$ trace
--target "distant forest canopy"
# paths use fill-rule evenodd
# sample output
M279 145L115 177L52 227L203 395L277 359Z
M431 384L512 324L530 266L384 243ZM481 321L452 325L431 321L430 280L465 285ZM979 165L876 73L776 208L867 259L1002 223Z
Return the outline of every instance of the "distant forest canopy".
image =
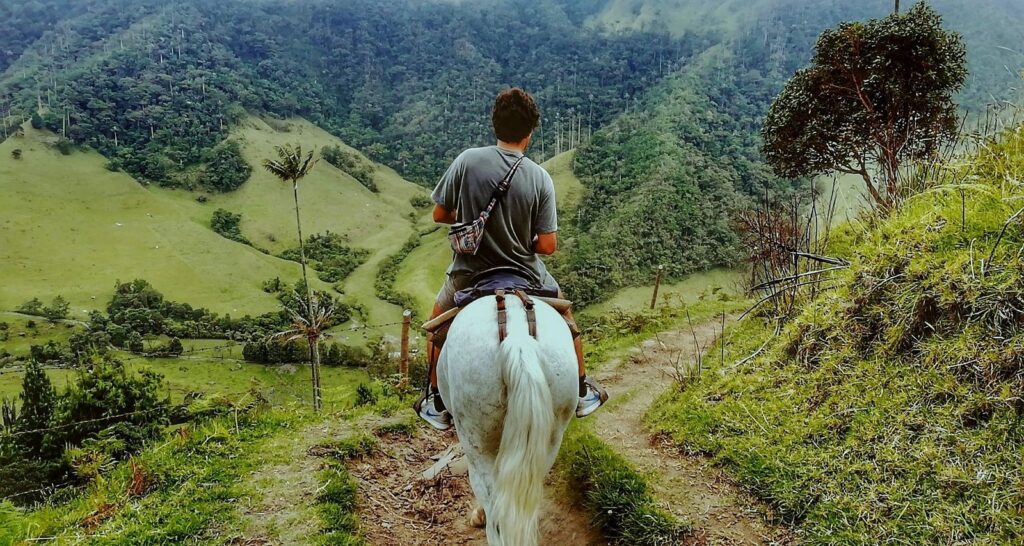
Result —
M708 26L722 39L648 91L638 107L621 115L577 151L574 169L588 190L568 228L570 252L556 256L553 266L564 288L579 302L595 301L610 290L650 279L653 267L663 264L671 276L739 262L744 256L733 221L737 210L751 205L753 196L801 189L805 200L811 188L807 182L777 180L761 159L759 131L767 107L789 77L809 61L818 34L842 21L890 14L892 1L842 2L827 0L780 0L748 3L723 12L731 2L720 4L715 15L732 14L734 22ZM978 14L939 0L938 6L950 5L951 16L945 27L978 29L966 39L981 44L970 58L1022 63L1024 55L997 48L994 36L1024 35L1022 10L1000 0L977 3ZM973 83L960 98L965 107L976 110L995 100L1013 98L1021 76L1008 66L979 63L974 68ZM665 11L642 28L665 29L659 21L673 22L669 9L696 17L707 16L709 8L692 0L650 0L632 3L634 17L642 19L651 9ZM623 3L612 0L606 6L617 9L588 18L585 25L617 27ZM981 31L980 20L990 21L992 32ZM1013 13L1015 19L999 20ZM991 88L977 87L985 81Z
M495 91L512 83L533 91L544 108L544 127L537 139L537 151L546 156L568 149L636 101L643 91L711 42L699 39L673 40L651 33L606 35L577 28L554 2L437 3L363 0L297 2L284 4L266 2L187 0L169 5L151 0L51 0L47 14L65 12L69 15L41 34L35 3L15 2L12 16L0 24L26 30L3 40L32 40L28 43L4 43L7 53L22 51L0 76L0 100L8 123L42 106L42 124L75 142L93 146L119 167L144 180L173 186L182 182L175 172L205 161L205 154L224 139L244 109L281 116L302 115L413 180L429 185L460 149L490 140L489 107Z
M727 48L737 58L728 77L750 76L753 82L773 81L805 62L817 33L840 20L884 15L892 1L774 0L723 3L716 10L697 0L491 0L480 2L317 0L285 3L256 0L187 0L171 3L148 0L12 0L0 8L0 103L5 131L42 105L42 123L76 143L91 145L112 160L112 165L148 182L223 189L215 175L187 169L211 161L209 154L246 110L281 116L303 115L411 180L430 185L460 149L490 141L488 110L494 91L505 85L520 85L535 93L544 110L543 124L531 153L540 160L580 144L627 109L635 110L649 87L676 71L690 71L693 60L711 47ZM1021 37L1022 8L1010 0L982 0L967 7L955 0L938 0L935 4L972 42L973 79L963 98L971 108L1005 96L1023 56L1013 50Z

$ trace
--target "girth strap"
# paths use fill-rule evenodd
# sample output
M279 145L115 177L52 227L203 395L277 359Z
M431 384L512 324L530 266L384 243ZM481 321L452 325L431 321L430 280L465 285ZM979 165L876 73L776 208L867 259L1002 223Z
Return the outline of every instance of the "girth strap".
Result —
M503 342L507 334L507 319L505 299L505 290L500 289L495 291L495 296L497 307L497 316L498 326L499 342Z
M531 297L522 290L516 290L515 293L523 303L526 313L529 331L530 336L536 338L537 336L537 329L534 303Z

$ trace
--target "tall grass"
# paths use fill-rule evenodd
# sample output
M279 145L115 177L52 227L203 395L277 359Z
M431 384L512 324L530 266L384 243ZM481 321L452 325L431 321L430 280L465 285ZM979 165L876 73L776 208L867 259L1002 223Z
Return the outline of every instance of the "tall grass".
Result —
M1024 204L1024 132L1017 130L985 144L972 158L950 166L919 193L905 199L898 210L869 224L846 225L834 235L830 251L851 261L851 267L837 275L837 288L803 304L793 321L773 340L772 329L753 321L742 323L728 335L725 364L685 391L664 394L647 417L651 424L690 450L709 454L749 489L776 506L809 544L1018 544L1024 542L1024 511L1020 510L1024 476L1019 454L1024 450L1024 357L1024 227L1015 215ZM754 359L743 359L766 340L766 350Z

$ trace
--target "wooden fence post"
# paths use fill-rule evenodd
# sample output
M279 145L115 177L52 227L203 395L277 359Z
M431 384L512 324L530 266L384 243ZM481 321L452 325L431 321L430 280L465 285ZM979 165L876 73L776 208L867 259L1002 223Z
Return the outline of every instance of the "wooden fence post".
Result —
M655 309L659 288L663 273L664 267L663 265L659 265L656 270L657 272L650 307L651 310Z
M412 311L407 309L403 312L403 316L401 336L401 348L400 371L401 379L400 384L403 388L409 385L409 334Z

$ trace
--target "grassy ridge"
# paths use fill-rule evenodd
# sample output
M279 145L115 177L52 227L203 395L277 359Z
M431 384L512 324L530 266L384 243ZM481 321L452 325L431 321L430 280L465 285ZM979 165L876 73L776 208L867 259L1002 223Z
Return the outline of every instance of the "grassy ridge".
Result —
M1021 224L1006 221L1017 210L1023 193L1014 181L1024 175L1024 133L1018 131L987 147L967 165L970 183L957 187L938 184L911 199L890 217L866 229L849 226L837 239L832 250L849 258L853 265L838 276L836 289L809 303L776 340L771 331L751 320L729 334L728 361L736 362L770 339L767 350L759 357L706 376L705 380L684 392L665 394L648 416L650 423L692 451L708 453L753 491L774 504L811 544L915 544L938 543L1018 544L1024 541L1024 513L1022 509L1024 431L1021 427L1024 339L1018 302L1024 292Z
M564 438L559 457L559 466L572 482L581 488L584 506L591 512L595 523L600 527L604 536L617 544L643 546L674 544L690 529L687 524L679 522L657 507L646 478L632 467L628 461L605 444L580 422L574 420Z

